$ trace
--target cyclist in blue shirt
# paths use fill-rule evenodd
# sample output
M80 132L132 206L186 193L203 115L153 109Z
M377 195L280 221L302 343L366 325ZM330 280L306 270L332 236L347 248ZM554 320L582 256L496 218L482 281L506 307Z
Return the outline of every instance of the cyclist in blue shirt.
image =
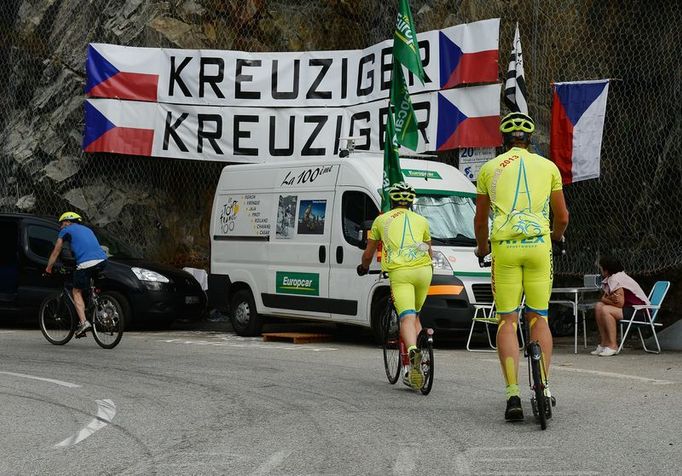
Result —
M79 326L76 331L76 335L82 334L92 327L86 319L83 291L88 289L90 280L94 273L103 270L106 264L107 256L93 232L87 227L81 224L81 217L74 212L65 212L59 217L60 230L57 240L48 261L45 271L50 274L54 265L61 252L64 241L70 241L71 249L76 261L76 269L73 275L73 283L72 296L80 322Z

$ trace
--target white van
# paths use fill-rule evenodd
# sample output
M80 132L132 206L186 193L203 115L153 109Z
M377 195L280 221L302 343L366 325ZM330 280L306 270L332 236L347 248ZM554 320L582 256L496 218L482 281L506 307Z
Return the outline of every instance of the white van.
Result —
M388 281L376 275L357 276L356 272L363 250L360 235L363 224L379 215L383 165L383 156L356 152L345 158L303 159L295 161L229 165L223 169L215 195L210 225L209 305L219 309L229 309L231 322L237 334L244 336L258 335L266 317L301 318L371 327L376 333L377 315L388 296ZM437 329L465 330L469 328L473 311L472 302L492 302L489 270L481 269L473 252L475 245L473 225L475 188L459 170L446 164L422 159L401 158L401 168L405 178L417 191L414 210L429 219L434 253L434 274L428 297L421 315L424 325ZM376 261L371 268L380 268Z

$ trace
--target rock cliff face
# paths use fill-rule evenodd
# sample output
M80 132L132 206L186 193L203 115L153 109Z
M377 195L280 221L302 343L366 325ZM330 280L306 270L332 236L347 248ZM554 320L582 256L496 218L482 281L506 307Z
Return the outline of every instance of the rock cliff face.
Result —
M157 1L129 0L90 1L74 0L12 0L0 5L0 47L3 112L0 121L0 210L57 215L63 210L74 209L82 213L88 222L104 227L154 257L177 264L206 265L208 238L208 219L214 188L223 164L85 153L81 150L85 75L84 67L87 44L93 42L152 47L229 49L253 51L317 50L361 48L390 37L396 8L392 3L365 0L291 1L244 0L236 1L187 0ZM423 23L418 26L422 30L457 23L460 19L436 14L447 9L446 2L421 2Z
M3 0L0 7L0 210L56 215L66 209L81 211L88 221L104 227L153 257L178 264L207 265L208 219L215 185L223 164L101 154L82 153L84 68L87 43L95 42L154 47L230 49L252 51L288 51L362 48L391 37L397 0ZM601 247L630 257L629 269L644 271L681 267L680 214L665 191L672 190L673 202L680 201L680 89L679 85L680 3L672 0L653 2L547 2L536 0L410 0L418 32L500 16L500 70L503 78L515 22L520 22L532 113L540 125L536 140L540 152L547 152L550 111L550 82L600 78L620 78L609 97L606 132L602 149L602 179L566 189L572 213L571 263L557 263L559 270L580 273L593 271L594 255ZM605 214L603 204L614 202L633 205ZM636 151L646 151L646 160Z

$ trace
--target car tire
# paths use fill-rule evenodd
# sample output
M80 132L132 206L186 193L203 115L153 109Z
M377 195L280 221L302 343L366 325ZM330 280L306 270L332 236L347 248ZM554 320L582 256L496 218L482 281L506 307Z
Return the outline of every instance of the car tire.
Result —
M231 300L230 317L230 321L235 332L240 336L247 337L251 337L260 335L264 319L257 313L254 299L250 290L246 289L241 289L234 294Z

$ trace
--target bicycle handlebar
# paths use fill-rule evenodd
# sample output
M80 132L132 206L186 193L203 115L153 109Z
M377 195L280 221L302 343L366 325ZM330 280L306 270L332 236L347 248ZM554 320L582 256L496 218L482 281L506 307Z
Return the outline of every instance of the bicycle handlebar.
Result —
M54 265L52 269L52 272L50 273L43 271L42 276L44 278L48 278L58 276L56 275L63 276L68 274L73 271L63 266L58 265Z
M492 259L491 254L488 254L484 256L477 256L480 268L487 267L491 267L492 265Z
M367 274L378 275L380 274L382 278L388 278L388 273L382 270L378 269L376 270L369 270Z
M565 238L564 237L559 241L551 240L552 248L552 252L554 257L559 257L567 255Z

